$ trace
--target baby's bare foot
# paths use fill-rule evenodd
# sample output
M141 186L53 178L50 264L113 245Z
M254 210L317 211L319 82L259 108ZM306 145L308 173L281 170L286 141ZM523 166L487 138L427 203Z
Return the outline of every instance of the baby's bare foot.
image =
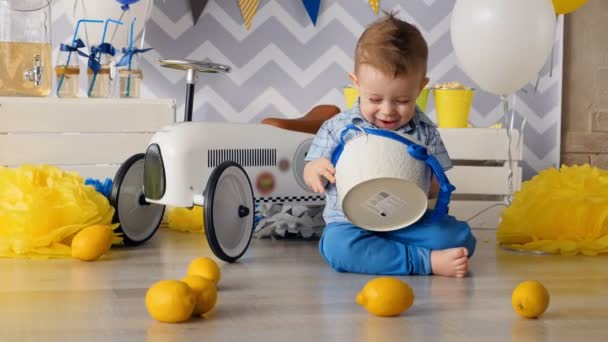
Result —
M431 254L431 261L432 273L436 275L455 277L463 277L466 275L468 267L468 257L467 259L468 252L466 248L461 247L459 248L454 248L432 251Z

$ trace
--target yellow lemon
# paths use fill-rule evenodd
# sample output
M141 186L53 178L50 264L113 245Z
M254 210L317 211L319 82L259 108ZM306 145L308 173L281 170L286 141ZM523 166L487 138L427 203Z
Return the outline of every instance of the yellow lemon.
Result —
M189 285L193 291L195 298L196 303L193 315L201 315L206 313L210 311L215 305L217 301L217 289L215 285L212 281L205 278L201 276L195 275L189 275L181 279L182 281Z
M193 290L184 282L176 280L160 280L149 288L146 294L145 303L149 314L155 319L162 322L175 323L182 322L188 320L191 316L195 307L195 298Z
M534 318L538 317L544 313L548 307L550 299L549 291L538 281L529 280L521 283L512 291L512 305L515 312L524 317L529 318Z
M71 249L72 257L80 259L80 260L89 261L95 260L100 257L108 251L112 245L113 233L112 229L108 226L104 225L93 225L83 229L75 235L73 239L72 238Z
M187 275L198 275L210 280L217 285L221 278L221 274L220 269L216 262L210 258L206 257L200 257L191 261L188 267Z
M390 277L379 277L369 281L362 290L356 297L356 302L363 307L369 312L378 316L396 316L410 308L414 300L414 293L410 286L404 282L396 278Z

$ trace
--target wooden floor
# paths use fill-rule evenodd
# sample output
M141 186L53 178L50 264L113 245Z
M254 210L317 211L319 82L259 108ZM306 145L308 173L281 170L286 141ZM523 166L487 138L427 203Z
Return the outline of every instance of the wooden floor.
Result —
M335 273L324 264L317 251L317 241L255 240L240 263L222 265L222 277L217 308L207 317L180 324L159 324L147 315L144 303L145 292L150 285L162 278L180 279L184 274L189 261L198 256L212 256L201 234L178 233L162 228L151 241L137 249L113 250L105 260L89 263L72 260L43 261L0 259L0 341L340 341L487 341L491 338L498 341L608 341L608 257L565 257L527 254L503 250L494 246L494 231L475 230L479 247L471 262L471 276L463 279L436 277L401 277L413 287L416 298L413 307L403 315L395 318L373 317L355 303L355 296L371 276ZM547 286L551 294L551 304L545 315L536 320L519 319L510 307L511 290L519 281L537 278Z

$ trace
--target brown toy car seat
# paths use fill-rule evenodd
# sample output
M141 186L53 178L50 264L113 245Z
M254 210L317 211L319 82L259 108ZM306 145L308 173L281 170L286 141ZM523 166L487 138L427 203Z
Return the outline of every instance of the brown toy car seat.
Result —
M262 120L262 124L266 124L293 131L301 132L305 133L316 134L319 129L324 122L342 111L337 106L331 105L318 105L314 107L306 114L302 117L294 119L278 118L266 118Z

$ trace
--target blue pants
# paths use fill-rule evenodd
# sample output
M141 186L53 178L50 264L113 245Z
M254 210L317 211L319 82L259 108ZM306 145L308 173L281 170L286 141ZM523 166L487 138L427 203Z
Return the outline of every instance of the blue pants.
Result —
M447 215L439 221L434 223L427 223L425 219L433 212L428 211L423 218L416 223L403 229L389 232L375 232L362 229L348 222L337 222L329 223L325 228L319 243L320 254L333 269L339 272L346 272L381 275L428 275L432 273L430 258L430 251L458 247L467 247L469 259L474 253L476 242L468 224L457 220L452 216Z

